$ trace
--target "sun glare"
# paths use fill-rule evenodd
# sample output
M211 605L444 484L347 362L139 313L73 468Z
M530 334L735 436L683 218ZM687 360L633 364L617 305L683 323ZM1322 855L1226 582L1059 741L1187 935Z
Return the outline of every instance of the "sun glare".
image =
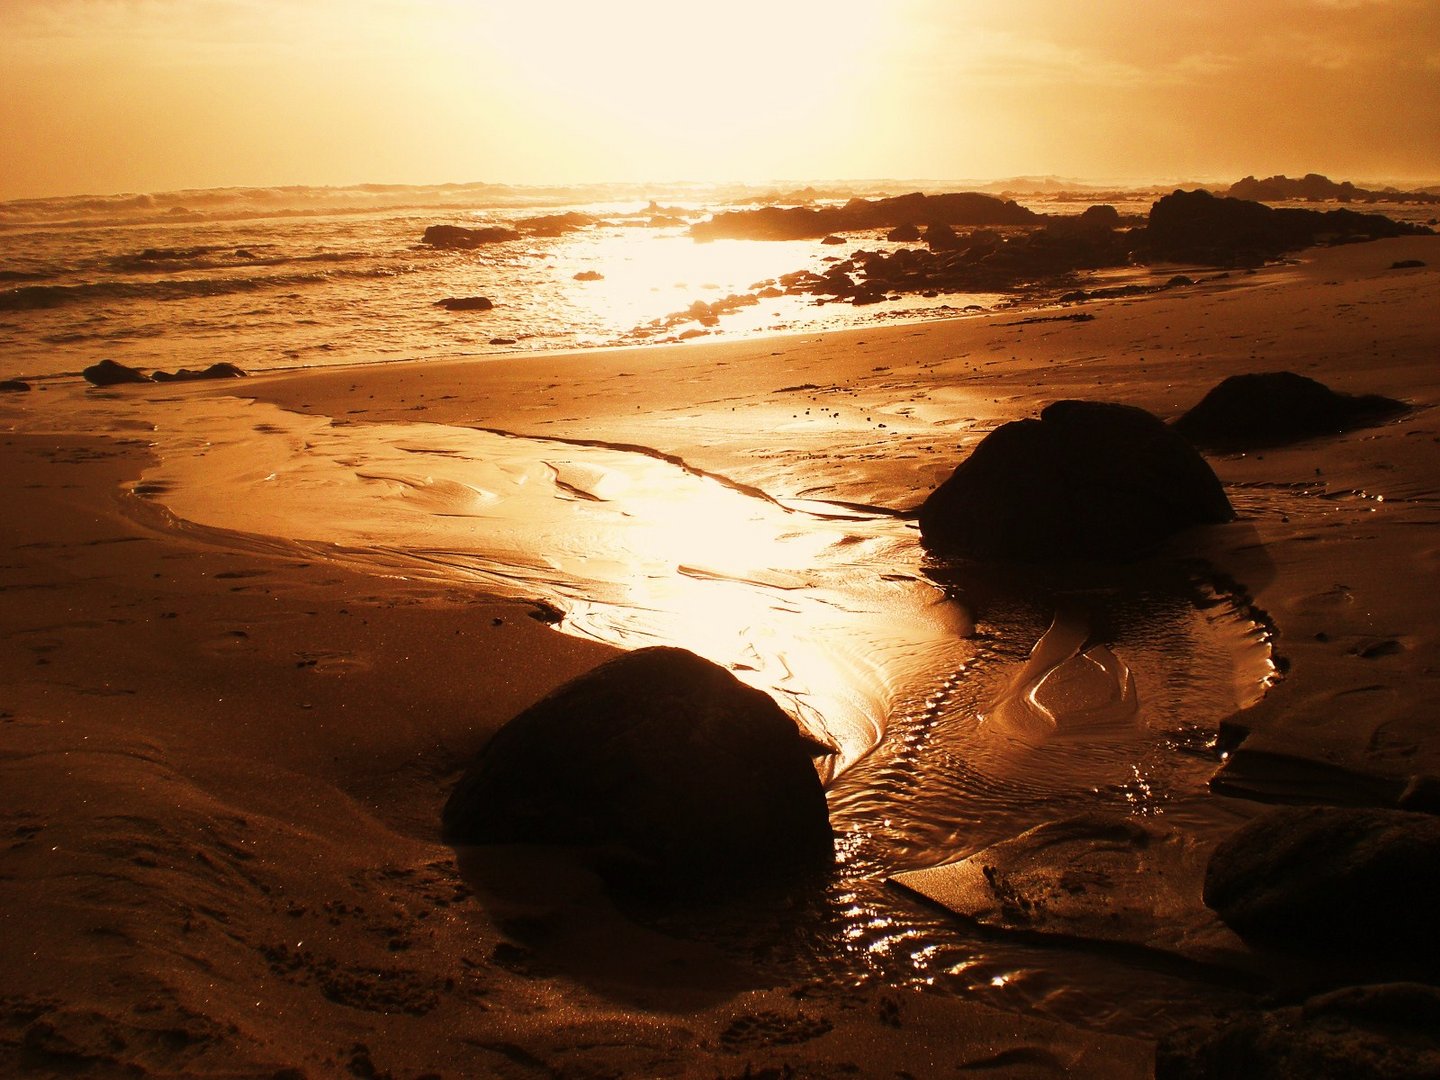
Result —
M884 24L879 5L840 0L836 3L780 5L754 0L736 0L723 6L626 3L565 8L563 33L555 33L555 14L545 5L514 5L487 19L486 34L519 43L544 43L513 59L515 80L531 105L589 135L612 139L615 162L625 162L642 146L662 145L670 161L712 155L734 161L734 176L749 172L759 143L772 159L774 147L853 129L866 54L875 55Z

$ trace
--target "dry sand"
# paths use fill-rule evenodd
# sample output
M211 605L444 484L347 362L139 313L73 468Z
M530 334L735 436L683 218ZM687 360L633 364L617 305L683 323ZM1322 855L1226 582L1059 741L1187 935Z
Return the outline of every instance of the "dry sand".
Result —
M498 723L609 652L544 627L523 603L491 601L467 589L363 574L321 559L222 547L201 533L156 525L125 492L148 463L145 439L3 434L7 497L1 616L0 941L0 1072L182 1076L937 1076L968 1068L999 1076L1150 1075L1152 1043L884 986L772 985L733 958L644 929L619 916L587 875L544 859L517 866L511 881L548 883L506 895L504 875L482 903L435 834L447 785ZM1186 542L1241 584L1273 620L1287 678L1236 722L1251 731L1227 770L1237 791L1391 802L1414 776L1440 775L1437 699L1440 545L1440 238L1415 238L1308 252L1295 263L1141 298L870 331L465 363L376 366L251 378L244 394L338 420L429 422L650 447L776 495L910 508L991 428L1066 396L1125 401L1174 418L1229 373L1290 369L1346 391L1390 394L1417 406L1397 423L1262 453L1211 458L1242 518ZM518 948L497 925L520 916L548 927L548 945ZM43 392L5 400L2 417L47 407ZM201 396L235 391L230 385L163 391Z

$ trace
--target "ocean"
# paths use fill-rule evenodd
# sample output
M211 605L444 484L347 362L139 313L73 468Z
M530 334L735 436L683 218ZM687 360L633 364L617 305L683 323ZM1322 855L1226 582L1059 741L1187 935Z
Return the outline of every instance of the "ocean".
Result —
M688 337L823 330L948 316L1007 302L997 294L953 294L857 307L804 296L775 296L704 323L686 316L695 306L750 292L788 272L819 271L858 248L893 250L882 234L850 237L841 248L812 241L694 241L688 227L719 210L809 199L822 206L844 202L849 190L790 193L688 186L566 189L465 185L441 188L233 189L132 196L30 200L0 204L0 378L38 378L77 371L104 358L146 370L204 367L222 359L249 371L604 346L629 346ZM420 240L432 224L520 227L524 238L460 251L431 248ZM487 311L450 311L436 305L445 298L484 296L494 304ZM550 235L525 223L564 216L584 224ZM1033 199L1046 212L1079 213L1089 201ZM905 193L904 185L860 190L866 196ZM1128 210L1144 213L1150 196L1138 192Z

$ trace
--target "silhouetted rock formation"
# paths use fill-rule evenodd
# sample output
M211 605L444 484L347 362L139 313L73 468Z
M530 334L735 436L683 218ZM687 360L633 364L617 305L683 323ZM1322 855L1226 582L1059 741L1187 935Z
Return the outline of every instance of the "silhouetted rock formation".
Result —
M917 511L924 546L940 554L987 560L1035 562L1067 560L1129 561L1146 555L1170 535L1189 526L1230 521L1235 515L1216 476L1191 445L1151 414L1127 405L1065 400L1046 407L1039 418L1008 423L993 431Z
M599 220L592 215L574 211L564 213L539 216L522 220L516 223L527 235L542 237L557 237L593 225Z
M1182 1029L1160 1039L1156 1055L1155 1080L1429 1080L1440 1075L1440 1046L1434 1035L1440 1028L1440 988L1417 983L1391 983L1344 988L1309 998L1300 1005L1232 1015Z
M1323 242L1343 242L1430 233L1427 228L1400 223L1378 214L1363 214L1348 210L1315 211L1291 208L1272 208L1257 202L1215 196L1205 190L1175 192L1160 199L1152 207L1138 251L1152 260L1191 261L1219 265L1256 265L1279 255Z
M427 227L422 237L422 243L438 248L455 249L471 249L487 244L520 239L522 234L512 229L496 226L475 229L449 225L433 225Z
M29 383L19 379L10 379L8 380L0 381L0 392L29 392L32 388Z
M1404 192L1391 189L1379 190L1360 188L1350 181L1336 182L1322 175L1312 173L1300 178L1292 178L1282 175L1276 175L1263 180L1248 176L1230 186L1226 194L1232 198L1269 202L1306 200L1305 201L1371 202L1386 200L1422 203L1440 202L1440 196L1424 191Z
M919 193L873 201L856 198L839 208L765 207L750 211L733 211L714 215L710 220L691 225L690 233L698 239L743 239L776 240L818 239L831 234L912 225L1025 225L1039 222L1040 216L1016 203L973 192L929 196Z
M619 657L564 686L514 718L496 734L452 792L443 814L444 838L457 844L537 844L584 848L609 859L608 873L664 889L707 883L717 887L751 878L825 866L833 859L833 841L824 795L807 747L795 725L766 694L745 685L724 669L678 648L647 648Z
M480 296L472 297L455 297L445 298L435 302L435 306L442 307L450 311L487 311L493 308L493 302L488 298Z
M102 387L116 385L152 382L151 378L138 370L105 358L95 365L89 366L82 371L83 378L95 385Z
M1334 392L1320 382L1288 371L1231 376L1207 393L1201 402L1175 421L1174 428L1198 446L1228 449L1244 449L1278 445L1319 436L1331 435L1405 412L1406 404L1380 395L1358 396Z
M156 382L185 381L247 377L247 373L236 365L226 362L218 362L204 369L180 369L173 373L156 370L152 377Z
M1361 808L1306 807L1274 809L1243 826L1217 846L1207 869L1203 901L1248 942L1328 955L1345 953L1402 963L1423 963L1434 975L1440 959L1440 932L1431 903L1440 892L1440 816L1394 810Z

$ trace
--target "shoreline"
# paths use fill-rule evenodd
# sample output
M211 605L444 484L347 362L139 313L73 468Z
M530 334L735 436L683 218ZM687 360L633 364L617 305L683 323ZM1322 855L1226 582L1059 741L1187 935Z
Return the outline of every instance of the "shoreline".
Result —
M499 722L610 651L551 631L518 603L489 601L467 588L361 574L321 560L215 549L174 530L155 533L121 510L116 493L145 470L148 436L141 430L118 440L3 434L13 472L5 587L3 728L10 748L3 811L12 839L0 879L8 935L32 948L7 951L3 970L13 990L0 1017L0 1063L54 1071L67 1061L115 1071L324 1075L365 1067L406 1075L603 1067L618 1075L740 1075L747 1067L799 1067L821 1075L992 1062L1017 1074L1149 1075L1152 1042L1102 1034L969 1001L883 987L764 986L704 945L663 937L617 915L583 876L561 882L568 902L511 896L515 909L552 926L549 948L519 948L433 835L447 784ZM1236 756L1264 772L1278 754L1322 797L1374 797L1336 782L1337 771L1397 784L1440 770L1440 737L1424 720L1440 680L1440 617L1434 609L1440 500L1440 329L1435 323L1440 237L1325 248L1238 282L1077 307L1094 320L1003 323L1013 312L863 330L652 347L304 370L159 393L243 396L340 423L436 423L643 445L776 497L900 507L920 500L987 430L1060 397L1107 396L1174 418L1228 373L1289 368L1345 391L1401 396L1418 407L1396 423L1256 454L1211 456L1243 519L1196 538L1192 550L1241 584L1275 623L1288 675L1240 719L1253 731ZM565 873L544 861L517 869L521 881ZM1389 264L1414 253L1430 267L1392 272ZM142 417L146 388L126 388Z

